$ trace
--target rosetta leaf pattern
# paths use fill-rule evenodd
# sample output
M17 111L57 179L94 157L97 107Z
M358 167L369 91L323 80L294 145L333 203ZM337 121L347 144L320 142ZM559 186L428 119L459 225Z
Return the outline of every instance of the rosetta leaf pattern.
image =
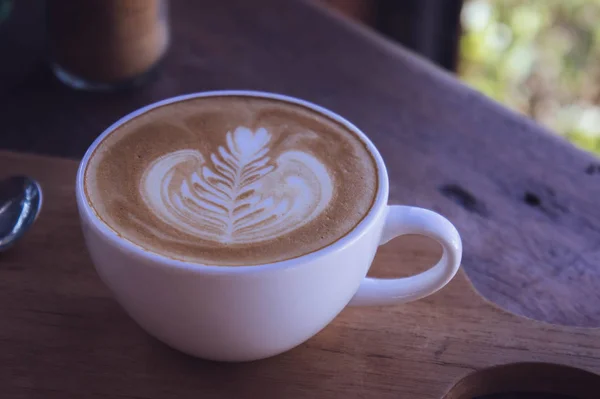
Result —
M270 154L272 137L265 128L258 128L255 132L243 126L226 133L224 145L219 146L209 157L210 162L197 150L180 150L163 156L153 163L143 176L143 198L159 219L170 226L193 236L226 244L245 243L270 239L290 231L311 220L326 207L332 194L332 182L325 167L312 155L298 151L283 152L274 160Z
M221 240L225 242L233 242L235 232L254 224L261 224L269 215L263 211L271 205L268 200L261 201L256 191L260 184L257 180L272 171L273 166L268 164L270 159L268 155L270 137L266 130L261 128L254 132L244 127L240 127L232 133L228 132L226 136L226 147L220 146L217 153L211 154L211 160L214 166L214 170L205 165L201 168L201 179L197 174L193 175L192 182L197 190L201 191L203 195L191 197L205 212L211 214L215 222L214 227L221 227ZM249 218L250 215L260 216L256 218Z

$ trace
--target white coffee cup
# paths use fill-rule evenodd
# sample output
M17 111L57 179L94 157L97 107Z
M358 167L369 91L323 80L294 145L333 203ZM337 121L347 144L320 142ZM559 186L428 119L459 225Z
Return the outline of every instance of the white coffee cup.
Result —
M98 274L128 314L148 333L170 346L188 354L212 360L229 361L247 361L269 357L286 351L306 341L326 326L347 306L400 304L419 299L432 294L447 284L459 269L462 253L461 239L456 229L447 219L431 211L414 207L388 205L389 182L385 165L377 149L361 131L347 120L326 109L299 99L270 93L243 91L219 91L180 96L150 105L128 115L113 124L94 141L80 163L76 184L77 202L86 244ZM364 141L377 163L379 184L375 202L365 218L347 235L325 248L297 258L259 266L211 266L180 261L148 252L122 238L100 221L85 198L84 171L92 153L104 137L124 123L153 108L189 98L216 95L252 95L300 104L339 121ZM439 242L444 250L441 260L429 270L413 276L393 279L379 279L366 276L378 247L393 238L404 234L417 234L429 237Z

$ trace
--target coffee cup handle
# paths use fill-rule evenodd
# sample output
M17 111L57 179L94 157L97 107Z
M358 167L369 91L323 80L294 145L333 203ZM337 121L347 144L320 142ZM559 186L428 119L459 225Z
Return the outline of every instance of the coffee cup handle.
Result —
M459 269L462 255L462 243L458 231L446 218L432 211L415 207L393 205L389 206L384 228L379 245L383 245L392 239L402 235L413 234L426 236L435 240L440 243L443 249L443 254L438 263L428 270L412 276L393 279L385 279L366 277L361 283L356 293L350 302L350 306L374 306L404 303L421 299L434 293L443 287L452 279Z

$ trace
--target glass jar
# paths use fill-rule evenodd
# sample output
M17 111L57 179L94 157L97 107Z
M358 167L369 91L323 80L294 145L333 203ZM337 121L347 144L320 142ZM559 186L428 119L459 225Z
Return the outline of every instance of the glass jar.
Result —
M114 90L127 87L141 83L153 72L167 51L170 37L168 17L168 0L48 0L46 7L47 24L51 66L57 78L69 86L80 89L91 90Z

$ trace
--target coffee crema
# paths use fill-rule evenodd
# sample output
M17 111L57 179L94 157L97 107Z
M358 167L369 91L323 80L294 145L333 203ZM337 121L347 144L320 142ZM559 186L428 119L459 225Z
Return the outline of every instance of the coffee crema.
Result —
M148 251L175 259L210 265L258 265L294 258L326 247L349 233L366 215L374 202L378 185L375 161L363 142L342 124L309 108L288 102L260 97L223 95L187 99L154 108L126 122L107 135L95 149L86 167L84 181L86 196L92 208L101 220L121 237Z

